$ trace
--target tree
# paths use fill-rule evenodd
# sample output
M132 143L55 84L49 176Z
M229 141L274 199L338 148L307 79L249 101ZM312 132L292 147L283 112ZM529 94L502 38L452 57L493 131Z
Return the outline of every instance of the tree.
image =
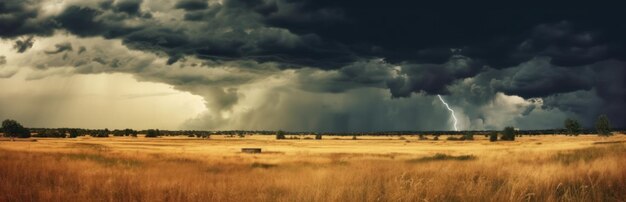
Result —
M489 139L492 143L493 142L497 141L498 132L494 131L492 131L489 135Z
M320 133L316 133L315 136L316 141L317 140L321 140L322 138L322 134Z
M566 132L567 135L571 135L575 136L579 135L581 130L581 126L579 122L578 121L573 119L568 118L564 121L564 125Z
M123 136L130 136L132 132L132 129L127 129L129 128L123 130Z
M152 138L157 137L161 134L159 134L159 130L150 129L148 130L147 131L145 137L148 138Z
M109 132L108 128L103 129L105 130L99 130L95 131L92 135L92 137L109 137L110 131Z
M117 137L122 136L123 136L123 134L121 130L115 129L110 132L114 135L113 136Z
M14 120L9 119L2 121L2 131L4 132L4 136L6 137L10 137L27 138L31 137L30 132L29 130L24 127L18 122Z
M49 138L66 138L66 135L64 131L54 130L41 130L35 135L34 136L34 137Z
M474 136L473 138L474 134L472 132L469 131L465 132L465 133L463 137L464 137L464 140L474 140Z
M514 141L515 139L515 129L513 127L509 126L508 126L506 127L505 127L502 133L501 140Z
M285 134L285 132L281 130L277 131L276 135L276 139L280 140L281 139L286 139Z
M74 129L70 129L69 132L69 138L76 138L78 135L78 130Z
M124 129L123 134L124 132L124 136L128 136L137 137L137 131L133 130L134 129L130 129L126 128L128 129Z
M600 115L597 120L595 124L597 132L598 135L603 136L607 136L611 135L611 129L610 122L607 116L605 115Z

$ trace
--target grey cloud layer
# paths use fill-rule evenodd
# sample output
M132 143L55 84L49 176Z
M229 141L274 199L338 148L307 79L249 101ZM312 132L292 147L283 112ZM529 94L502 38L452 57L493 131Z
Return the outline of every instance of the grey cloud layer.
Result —
M398 9L379 8L380 15L390 17L383 24L375 19L378 14L368 14L377 7L365 8L375 2L363 1L358 8L345 5L351 2L262 0L252 1L234 0L214 1L192 0L171 1L129 0L70 1L58 12L47 12L43 5L50 2L35 0L9 0L0 2L0 37L15 39L15 50L20 53L27 52L34 42L33 36L53 36L56 30L81 37L101 37L111 40L121 40L126 47L164 57L159 65L151 58L142 59L123 57L114 53L97 54L100 48L61 42L47 49L50 59L36 66L40 69L70 65L79 73L126 72L154 81L163 82L204 97L208 108L221 113L230 113L247 95L240 87L292 71L289 84L306 93L348 95L400 106L400 101L388 101L352 93L361 89L386 90L393 99L411 99L415 96L442 94L451 96L452 102L461 107L471 122L491 115L482 108L495 100L498 92L525 98L543 98L541 116L554 120L561 117L551 117L545 110L556 109L564 115L576 116L589 125L598 114L605 113L620 127L626 122L620 114L625 112L624 99L624 40L616 36L624 31L621 26L612 27L586 23L595 19L579 20L567 11L540 8L537 12L546 12L546 20L502 15L506 23L520 26L505 28L490 20L496 14L477 5L475 13L488 13L465 16L454 21L435 12L441 6L436 3L423 5L419 12L411 12L412 4L389 5ZM341 130L355 130L368 124L360 120L346 129L319 120L343 123L338 117L357 117L358 111L382 113L394 107L383 107L378 111L353 102L356 107L317 116L316 121L301 117L297 128L315 128L302 123L307 122L320 127ZM283 111L302 111L307 101L286 98ZM537 116L537 104L529 104L514 110L520 117ZM214 114L200 119L209 122L219 122L224 116ZM461 29L470 24L480 26L480 19L485 27L471 32ZM226 73L214 70L218 67L230 66ZM601 12L596 20L611 21ZM446 26L427 29L432 23ZM559 127L556 120L545 126ZM393 128L380 125L370 130ZM469 11L452 9L462 14ZM259 115L272 112L259 110ZM272 97L259 97L264 101ZM291 117L298 113L286 113ZM458 37L455 32L465 33ZM213 69L205 72L202 68Z

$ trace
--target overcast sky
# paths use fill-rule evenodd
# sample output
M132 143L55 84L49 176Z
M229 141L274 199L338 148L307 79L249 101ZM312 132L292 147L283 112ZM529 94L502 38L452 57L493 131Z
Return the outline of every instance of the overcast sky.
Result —
M507 126L529 129L561 128L565 118L576 118L586 127L591 127L599 114L607 114L614 127L626 127L626 82L626 25L623 7L617 5L563 2L481 4L465 1L454 2L317 0L2 0L0 5L0 119L15 119L30 127L137 128L229 130L354 131L427 130L454 130L452 116L436 96L441 95L455 112L460 130L500 129Z

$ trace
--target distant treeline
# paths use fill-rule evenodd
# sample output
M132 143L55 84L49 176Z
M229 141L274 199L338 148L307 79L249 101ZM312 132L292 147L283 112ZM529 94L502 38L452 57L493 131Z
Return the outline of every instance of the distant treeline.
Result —
M152 129L145 130L123 129L117 129L113 130L105 129L93 129L71 128L30 128L30 132L33 133L32 137L66 137L87 136L98 137L121 136L128 136L135 137L139 134L143 134L151 137L164 136L182 136L207 137L211 135L217 133L210 131L203 131L187 130L175 131Z
M113 130L103 129L62 128L30 128L33 137L66 137L87 136L98 137L121 136L136 136L139 134L154 136L181 136L207 138L213 135L223 135L232 137L250 135L275 135L278 131L262 130L239 130L217 131L191 130L160 130L156 129L142 130L125 129L121 130L117 129ZM285 131L286 135L313 135L320 134L326 136L392 136L415 135L437 136L442 135L464 135L471 132L475 135L487 135L496 130L482 130L478 131L391 131L369 132L323 132L319 133L313 132L293 132ZM516 135L547 135L566 134L566 129L547 129L545 130L520 130L516 131ZM580 134L596 134L596 129L583 129ZM612 131L624 133L626 129L615 129Z
M464 135L468 133L472 133L476 135L487 135L494 131L499 132L501 130L474 130L470 131L390 131L368 132L324 132L320 134L327 136L391 136L414 135L430 135L434 136L443 135ZM543 130L517 130L516 133L518 135L545 135L566 134L566 129L545 129ZM596 129L583 129L580 134L597 134ZM293 135L297 135L318 134L311 132L286 132L288 134ZM614 129L613 132L619 132L623 133L626 132L626 129ZM273 130L271 134L277 134Z
M163 136L182 136L202 138L210 138L211 135L224 135L227 137L244 137L247 135L277 135L277 139L286 139L286 135L292 136L292 140L295 136L308 135L315 135L316 139L321 139L322 136L353 136L353 140L358 136L391 136L418 135L421 139L425 136L431 135L437 137L443 135L457 135L466 137L471 139L475 135L493 136L495 132L496 137L499 131L491 130L469 131L389 131L367 132L295 132L260 130L239 130L217 131L193 130L167 130L151 129L145 130L123 129L116 129L112 130L106 129L60 128L27 128L23 126L15 120L7 119L2 122L2 127L0 130L2 136L24 138L32 137L49 138L75 138L79 136L104 137L115 136L126 136L137 137L139 133L149 138ZM612 129L606 116L600 116L595 129L589 128L583 129L577 121L572 119L566 119L564 123L565 128L561 129L531 130L517 130L510 126L505 128L506 133L510 133L514 136L535 135L549 135L564 134L571 135L588 134L611 135L611 132L625 133L624 128Z

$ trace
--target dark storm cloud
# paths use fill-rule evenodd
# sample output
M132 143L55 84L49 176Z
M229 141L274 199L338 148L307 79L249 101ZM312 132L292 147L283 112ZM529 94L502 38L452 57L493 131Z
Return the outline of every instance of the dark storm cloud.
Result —
M34 37L32 36L28 36L28 37L21 39L16 40L14 45L14 49L16 49L18 53L22 53L26 51L32 47L34 43Z
M57 44L55 46L56 49L55 50L45 51L46 54L55 54L67 51L72 51L73 49L71 43L67 42L63 43Z
M40 19L38 18L39 12L40 0L4 0L0 2L0 37L15 37L27 34L48 35L52 33L52 29L55 25L54 21L47 18Z
M191 10L200 10L208 8L208 0L181 0L176 3L175 8L182 9L190 11Z
M617 75L622 75L626 66L623 62L614 60L601 62L589 65L584 65L572 67L568 67L558 66L551 63L549 58L535 58L517 66L499 70L495 69L490 69L472 78L470 82L462 83L463 88L476 88L455 91L456 94L462 91L477 95L480 97L487 96L496 92L503 92L509 95L516 95L525 98L545 97L556 94L569 93L579 91L589 91L595 89L601 89L602 92L610 91L609 95L617 98L624 97L626 93L619 87L624 85L622 76L614 76Z
M621 22L624 17L621 5L545 2L540 5L531 3L421 2L414 1L386 2L367 0L356 1L306 0L300 1L278 0L225 0L213 3L202 0L180 0L167 5L167 10L153 11L146 7L150 2L138 0L101 1L95 4L77 3L68 5L59 13L52 16L41 16L40 1L0 1L0 37L11 38L24 35L49 35L57 29L82 37L103 37L107 39L120 39L128 48L165 55L168 59L163 63L182 66L187 57L199 58L213 65L231 65L254 70L259 66L268 65L282 69L295 69L298 88L308 91L323 93L343 93L360 88L381 88L389 91L392 98L407 97L417 93L434 94L465 93L467 102L479 106L489 102L498 92L527 98L546 97L545 107L589 115L608 113L612 119L619 119L616 112L626 111L623 105L625 84L623 77L626 54L626 24ZM240 94L235 88L212 88L196 87L218 83L205 78L188 76L161 79L165 82L198 92L206 98L218 93L225 98L211 101L214 107L228 109L238 102ZM574 98L580 93L594 96L592 100L581 104L554 101L558 98ZM118 68L124 65L123 61L117 61L101 56L90 61ZM33 45L31 39L21 41L16 48L21 53ZM537 109L528 106L521 114L531 116ZM593 112L578 109L589 104L594 108ZM56 47L58 52L71 49ZM340 119L342 114L331 115ZM237 82L241 78L230 78Z
M578 90L590 90L594 85L593 73L591 69L582 67L564 67L552 65L548 59L536 59L520 65L516 72L501 80L491 80L491 85L497 90L502 91L508 94L517 95L525 98L542 97L557 93L561 93L570 92Z
M121 37L126 45L137 50L161 51L169 55L168 64L173 64L188 55L214 61L253 60L259 62L276 62L283 68L294 68L309 67L329 70L337 69L344 75L335 79L343 83L352 82L355 87L359 85L371 86L373 81L381 81L397 97L409 96L412 92L446 93L445 87L455 80L470 77L479 73L483 66L498 68L507 68L538 57L549 57L551 64L562 66L576 66L589 64L612 58L621 58L623 39L612 36L623 31L620 27L598 27L586 21L581 21L573 14L580 9L596 9L573 4L571 9L552 10L553 4L542 8L526 7L505 7L496 12L490 7L458 7L448 8L447 4L431 3L424 4L404 3L378 8L379 2L361 1L356 8L343 2L313 1L296 2L282 1L244 1L228 0L220 4L193 9L189 6L207 1L178 1L175 6L186 10L185 19L192 21L189 26L123 26L121 22L127 18L109 14L106 10L86 7L68 7L57 19L65 29L82 36L101 35L108 37ZM519 78L516 82L529 82L538 86L549 85L543 92L532 93L533 88L523 84L518 88L508 85L509 92L541 96L556 92L590 88L588 82L579 79L571 81L569 76L557 81L540 80L534 82L532 74L528 74L525 81ZM382 57L391 64L402 66L401 73L407 77L391 79L369 78L361 73L356 77L354 71L366 71L366 67L354 67L359 61ZM473 65L466 71L451 71L444 67L456 54L471 58ZM604 13L590 20L611 20ZM566 69L547 73L571 75ZM528 17L527 12L539 13L541 17ZM572 85L560 85L561 80ZM331 91L341 91L332 87L327 89ZM376 8L377 13L366 12ZM311 86L319 90L326 87Z
M130 26L122 22L132 19L134 16L126 16L108 12L107 8L116 11L115 5L98 8L83 6L70 6L54 19L59 24L58 28L62 28L80 36L103 36L107 38L121 38L130 47L141 50L160 51L164 52L171 57L167 64L172 64L186 55L192 55L202 58L219 61L252 60L260 62L278 62L289 68L298 68L305 66L327 69L334 69L352 62L359 58L339 43L321 39L315 33L296 35L287 29L275 28L264 24L265 18L262 13L273 11L271 2L256 1L244 2L228 0L221 4L213 5L204 9L194 9L190 10L188 6L193 2L186 1L178 2L176 7L186 8L185 19L193 22L186 22L179 26L168 26L161 24L154 24L154 21L142 20L141 23ZM292 4L282 2L282 8L289 9Z
M301 71L299 79L302 84L302 88L308 90L326 92L343 92L354 88L369 87L388 88L393 97L408 97L413 93L425 92L429 94L448 94L446 86L452 82L458 79L474 76L484 68L482 64L471 59L460 55L453 55L444 64L423 64L407 63L391 64L386 62L382 59L377 59L365 61L358 61L343 67L329 74L316 75L312 75L306 70Z
M136 15L140 13L140 8L142 1L143 0L119 0L115 2L114 6L114 10L118 11L119 12L124 12L130 15Z
M609 60L588 66L586 66L594 72L584 76L593 78L592 90L588 91L593 96L581 96L572 98L564 97L562 98L557 94L555 99L550 102L547 102L546 106L555 108L566 109L572 109L572 111L586 111L578 114L588 115L582 119L587 121L587 125L591 126L600 113L608 115L616 126L624 127L626 123L626 117L623 116L625 109L624 103L626 103L626 76L626 63L622 61Z
M611 56L620 55L624 42L618 33L624 34L625 26L618 21L621 12L618 5L593 5L570 2L563 4L552 2L542 2L540 6L530 3L524 4L496 3L482 4L474 2L415 2L411 1L387 3L376 1L306 1L307 6L301 8L299 12L303 15L323 9L336 9L341 11L347 20L330 22L311 22L305 25L300 22L290 22L288 18L270 19L268 23L275 26L287 28L297 33L315 33L326 40L339 41L361 55L384 57L391 62L412 60L422 63L441 63L451 55L444 50L451 48L464 48L463 54L499 68L512 66L531 59L535 54L542 53L549 56L571 55L572 54L585 55L585 58L572 65L588 64ZM607 47L604 53L599 50L591 52L577 51L570 48L588 49L604 42L611 42L613 47ZM595 30L601 39L597 41L585 39L585 34L577 30ZM530 38L543 37L533 41L535 47L520 50L519 45ZM570 22L553 28L550 24L558 24L564 22ZM558 35L544 35L554 30ZM556 64L563 65L560 60L554 60ZM555 48L553 52L544 49ZM542 24L547 24L542 27L536 27Z
M484 68L483 64L475 61L467 57L459 55L454 55L450 57L448 61L442 64L407 64L401 65L402 69L399 73L400 75L404 75L404 77L397 77L394 79L387 82L387 84L393 96L398 97L405 97L414 92L425 92L429 94L447 94L448 92L446 86L458 79L470 77L475 75Z
M63 28L71 32L80 36L91 36L100 34L106 30L103 24L95 19L95 18L101 14L101 11L93 8L76 6L70 6L63 11L60 15L56 17L56 21L58 21Z
M625 120L622 115L624 111L623 103L626 102L626 95L624 75L626 74L626 65L623 61L611 60L585 65L570 67L558 66L551 63L549 58L536 58L517 66L505 69L489 69L468 80L458 81L449 87L451 94L462 100L462 103L467 103L466 113L476 117L485 112L469 107L491 102L497 92L502 92L508 95L516 95L534 102L536 98L542 98L543 102L540 106L544 109L555 109L573 114L584 123L585 127L591 127L599 114L606 114L617 123L624 123ZM519 114L525 116L532 113L536 106L531 105Z
M140 48L145 47L162 50L171 56L170 63L175 62L184 55L194 55L213 60L227 60L252 59L261 62L279 62L291 67L309 66L326 69L337 69L364 58L384 58L392 63L445 63L453 54L450 48L458 48L458 53L497 68L513 66L539 55L553 58L552 62L557 65L572 66L591 63L613 57L622 57L623 39L611 37L617 32L624 32L620 26L603 30L586 21L579 22L574 13L583 9L598 12L595 8L572 4L570 9L552 10L553 4L538 8L519 5L500 8L498 4L485 7L475 5L462 5L451 7L442 3L396 3L381 7L379 1L361 1L354 7L352 2L316 1L295 2L276 0L241 1L229 0L209 7L207 1L185 0L177 2L175 7L187 10L186 19L202 22L194 26L206 27L207 35L190 34L191 28L183 26L177 28L166 26L145 28L140 25L133 27L123 26L121 22L133 16L119 16L106 10L131 14L140 13L141 0L123 0L98 8L82 6L70 6L54 19L60 27L80 36L102 35L108 38L121 37L129 44L151 42L150 46L132 46ZM606 20L608 11L604 11L590 20ZM153 37L162 37L163 43ZM270 29L276 27L283 29Z
M123 24L124 20L136 18L135 17L124 14L108 12L95 8L83 6L69 6L64 11L54 18L54 21L58 23L58 28L64 29L76 35L85 37L92 36L102 36L106 38L112 38L125 36L133 31L141 30L142 25L136 25L132 26Z
M479 5L475 3L441 3L395 2L382 5L380 1L328 1L324 0L308 1L258 0L249 1L237 0L226 0L221 3L208 6L208 1L194 0L182 0L175 3L175 8L186 9L185 19L197 22L186 25L156 24L149 20L141 20L132 26L123 23L141 12L142 0L122 0L114 2L104 1L99 8L80 5L69 6L60 14L50 19L38 20L41 30L26 29L22 32L41 33L50 32L50 20L57 29L64 29L80 36L103 36L107 38L122 38L128 44L137 48L157 49L171 55L170 64L187 55L193 55L212 60L231 60L250 59L262 62L279 62L290 68L299 68L303 66L326 69L338 69L361 59L384 58L391 63L442 64L455 54L465 55L478 62L497 68L506 68L529 60L537 56L551 57L553 64L564 66L585 65L612 58L624 58L625 41L622 36L626 33L623 23L618 23L619 7L606 5L601 7L574 3L566 5L554 3L543 3L541 7L530 4L510 5L499 4ZM20 1L9 0L0 7L11 17L4 17L6 30L20 30L8 24L28 25L24 21L37 16L37 6L28 6ZM148 47L145 40L152 40ZM454 53L449 49L458 49Z

